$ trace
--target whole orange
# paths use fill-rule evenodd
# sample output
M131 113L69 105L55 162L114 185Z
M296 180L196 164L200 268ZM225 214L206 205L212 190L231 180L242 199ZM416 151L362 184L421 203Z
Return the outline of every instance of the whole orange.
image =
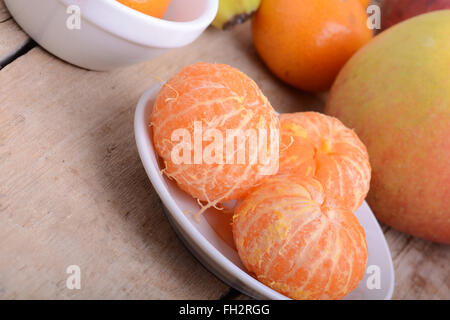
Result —
M330 87L339 71L349 58L362 46L372 38L372 31L366 27L367 15L358 0L304 0L300 2L288 0L263 0L253 19L252 25L253 39L257 51L262 59L273 73L284 81L298 88L309 91L322 91Z
M116 0L119 2L129 7L148 15L158 18L162 18L164 15L170 3L170 0Z
M364 6L362 7L367 8L370 2L370 0L359 0L359 2Z

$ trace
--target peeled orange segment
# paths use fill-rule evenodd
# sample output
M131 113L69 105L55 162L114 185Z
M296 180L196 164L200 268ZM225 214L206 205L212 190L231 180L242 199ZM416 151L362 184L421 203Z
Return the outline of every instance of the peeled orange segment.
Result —
M299 177L315 177L321 182L326 192L326 201L329 206L347 208L354 212L361 205L368 192L370 185L371 170L367 151L364 145L353 131L342 124L338 119L314 112L280 114L281 130L280 163L279 174L290 174Z
M170 3L170 0L116 0L119 2L131 8L148 15L158 18L162 18L164 15Z
M233 235L240 258L247 269L256 275L257 279L274 289L294 299L340 299L355 288L364 275L368 254L364 231L353 213L349 210L329 207L323 204L325 196L321 183L312 178L298 179L286 176L277 176L269 179L250 193L236 210L233 220Z
M196 63L183 69L164 84L155 102L151 118L155 148L165 164L164 173L177 182L178 186L192 196L211 205L233 199L241 199L256 184L269 174L275 174L278 169L279 119L268 101L254 81L238 70L227 65L204 63ZM213 129L222 139L223 150L214 149L213 158L220 161L208 161L204 158L198 159L195 146L189 151L179 153L191 160L182 162L174 161L173 155L180 142L173 142L172 135L178 128L186 131L191 144L195 144L196 129L200 126L205 134L207 130ZM266 145L262 142L255 150L268 156L265 162L262 156L254 162L250 161L250 136L241 135L242 140L238 143L238 138L229 136L229 130L245 133L252 130L258 132L265 130L267 134ZM220 139L216 137L212 139L204 136L199 145L203 156L213 142L218 143ZM235 151L230 153L226 146L228 141Z

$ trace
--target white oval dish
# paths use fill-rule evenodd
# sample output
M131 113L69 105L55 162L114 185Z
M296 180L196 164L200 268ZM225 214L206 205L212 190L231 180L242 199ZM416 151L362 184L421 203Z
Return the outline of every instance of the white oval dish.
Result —
M236 250L227 244L212 228L203 215L198 222L191 214L185 212L197 212L199 208L196 201L177 187L175 183L161 174L157 155L153 147L151 129L148 125L154 101L160 89L160 85L155 85L145 92L140 99L136 108L134 121L136 142L143 165L156 191L160 197L166 209L166 214L171 224L181 239L194 255L212 272L226 283L238 290L256 299L288 299L287 297L266 286L248 274L240 260ZM391 299L394 287L394 271L390 252L383 233L369 206L365 203L357 210L356 214L365 231L369 254L366 275L357 288L347 295L344 299L349 300L361 299L365 300L386 299ZM379 288L373 287L377 285L375 272L380 274ZM372 285L367 285L368 281Z
M132 9L114 0L5 0L5 4L16 21L35 41L50 52L64 60L81 67L93 70L109 70L137 63L156 57L168 49L184 46L194 41L209 25L214 19L218 9L218 0L172 0L163 20L155 18ZM80 28L68 28L67 23L72 15L77 13L73 8L81 13Z

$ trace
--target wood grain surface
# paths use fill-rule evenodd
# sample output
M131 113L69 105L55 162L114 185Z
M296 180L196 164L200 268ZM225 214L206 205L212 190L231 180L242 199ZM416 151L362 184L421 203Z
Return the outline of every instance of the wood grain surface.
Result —
M243 299L247 298L228 287L201 266L183 246L164 217L160 201L153 189L140 162L133 136L133 113L140 95L159 78L166 79L187 64L198 61L227 63L239 68L255 80L279 112L322 110L327 95L313 95L290 88L273 77L259 60L253 47L248 23L226 32L209 29L194 43L184 48L173 50L158 58L143 64L106 73L87 71L65 63L38 47L33 49L9 64L0 71L0 298L44 298L71 299L90 298L137 299ZM450 247L420 240L383 226L394 259L396 278L395 299L450 299ZM79 264L82 272L82 287L79 291L66 289L66 267ZM0 21L6 16L0 2ZM0 39L7 33L1 22ZM16 27L8 27L21 33Z

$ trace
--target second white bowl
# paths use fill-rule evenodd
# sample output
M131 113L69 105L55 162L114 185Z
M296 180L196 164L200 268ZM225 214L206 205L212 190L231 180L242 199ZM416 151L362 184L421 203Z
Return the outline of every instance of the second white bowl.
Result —
M77 0L5 0L5 4L16 21L35 41L47 50L60 58L78 66L93 70L109 70L137 63L156 57L168 49L184 46L194 41L209 25L215 17L218 9L218 0L172 0L164 18L159 19L146 15L121 4L114 0L81 1ZM74 20L73 15L77 15L79 9L80 17L79 29L73 24Z

